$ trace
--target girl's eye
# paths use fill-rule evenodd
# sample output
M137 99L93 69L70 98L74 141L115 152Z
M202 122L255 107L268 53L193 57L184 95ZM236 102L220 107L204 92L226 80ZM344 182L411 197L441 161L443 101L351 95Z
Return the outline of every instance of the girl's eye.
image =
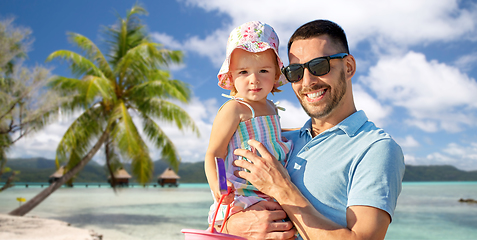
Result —
M247 71L243 70L244 71L241 71L237 74L247 74Z
M259 71L262 73L268 73L269 71L264 69Z

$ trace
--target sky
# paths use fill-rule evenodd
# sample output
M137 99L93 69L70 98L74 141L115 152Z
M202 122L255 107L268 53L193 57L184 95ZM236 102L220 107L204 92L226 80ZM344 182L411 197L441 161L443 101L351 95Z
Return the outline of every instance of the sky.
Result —
M390 134L403 149L406 165L452 165L462 170L477 170L477 2L473 0L396 0L382 1L378 0L292 1L270 0L260 1L248 0L234 1L212 0L169 0L165 1L141 0L140 4L150 13L141 17L153 39L170 49L183 51L185 58L182 64L169 67L173 77L189 84L193 93L191 103L182 106L194 120L200 131L200 138L187 131L179 131L172 125L159 123L175 144L184 162L203 161L214 117L218 109L227 100L220 96L229 92L217 86L217 73L225 57L225 48L228 35L232 29L248 21L257 20L270 24L280 37L280 55L287 66L286 43L296 28L308 22L317 19L328 19L342 26L347 35L351 53L357 60L357 72L352 80L355 103L358 110L364 110L370 120ZM101 49L102 27L114 25L137 2L122 0L84 0L80 1L44 0L1 0L0 5L0 19L15 17L14 25L31 28L34 41L24 65L32 67L38 65L50 68L55 75L71 76L67 65L58 61L44 63L48 55L56 50L65 49L77 51L67 40L67 32L79 33L94 41ZM10 158L42 157L54 160L57 144L74 118L66 116L41 131L16 143L8 154ZM284 91L268 97L274 101L279 101L286 111L280 113L282 127L301 127L308 119L295 96L290 84L280 87ZM151 158L159 159L160 151L150 146ZM100 163L104 162L104 153L100 151L94 158Z

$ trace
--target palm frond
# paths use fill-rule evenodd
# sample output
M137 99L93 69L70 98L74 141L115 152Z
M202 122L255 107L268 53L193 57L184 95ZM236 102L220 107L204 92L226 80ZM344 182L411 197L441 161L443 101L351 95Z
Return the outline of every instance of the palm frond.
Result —
M82 84L80 79L63 77L64 76L55 76L49 79L48 85L49 87L64 96L65 96L77 93L80 85Z
M114 66L118 65L117 64L126 53L130 49L142 43L147 37L146 32L143 25L137 15L142 15L148 14L146 10L140 6L136 4L127 14L126 19L119 18L119 23L115 26L107 28L105 32L109 35L109 41L106 41L109 46L110 50L110 56L111 58L110 63Z
M84 92L85 102L89 103L94 102L94 101L96 97L100 97L104 100L108 102L114 101L116 99L116 95L114 91L114 86L111 85L111 81L108 79L90 75L86 76L85 77L83 83L85 91Z
M173 143L162 130L159 126L154 120L149 117L145 115L141 115L143 122L144 127L143 130L149 140L153 143L156 148L161 149L161 155L162 159L168 162L170 166L172 166L177 173L178 168L181 161L180 157Z
M167 71L159 70L153 70L148 76L148 81L133 86L125 93L131 98L135 98L135 96L150 97L156 97L168 99L173 99L178 100L185 103L189 101L191 93L190 91L189 84L178 80L170 80L170 76Z
M128 22L132 16L135 15L146 15L149 13L143 7L138 4L135 4L135 5L128 13L126 18Z
M113 72L108 63L108 62L105 57L99 49L91 40L84 36L80 34L76 33L69 33L69 38L71 42L75 43L75 45L82 49L86 52L89 59L98 64L99 68L104 74L108 79L113 79Z
M89 83L79 79L63 77L61 76L55 76L50 79L48 86L62 97L67 99L64 100L60 106L62 112L66 114L70 114L92 107L96 103L94 98L91 97L92 94L89 87Z
M178 63L182 62L183 54L179 51L173 51L165 49L160 49L161 45L156 43L150 42L144 42L128 50L120 60L117 65L116 71L121 72L125 72L125 70L130 68L136 73L133 79L141 75L147 74L150 70L159 69L165 66L168 66L169 63Z
M113 173L117 170L123 167L119 153L116 145L114 141L114 138L108 137L107 141L105 143L105 153L106 161Z
M91 75L106 78L103 72L99 68L95 66L93 62L77 53L67 50L59 50L54 52L49 55L46 61L48 62L56 58L59 58L69 63L72 70L73 74L77 76L86 75Z
M70 126L65 133L58 146L56 155L59 162L70 161L76 161L78 156L79 158L82 156L89 150L90 144L94 137L99 136L103 131L104 126L105 122L102 115L102 109L98 107L95 107L88 109L77 118Z
M131 117L125 104L120 100L117 105L117 109L114 109L113 119L115 119L115 125L111 132L111 136L115 139L118 148L123 158L127 157L131 162L133 174L142 184L150 180L152 176L153 166L149 155L149 151L147 146L141 137Z
M65 170L64 168L65 173L67 172L75 166L78 165L81 160L81 158L82 154L80 157L78 150L77 152L75 148L71 149L69 153L69 157L68 161L65 166Z
M143 101L139 103L136 110L142 114L145 115L151 116L159 120L173 123L181 130L188 128L198 136L200 136L199 130L194 121L185 110L173 103L166 100L154 97L155 98L150 98L142 99Z
M121 152L123 157L127 157L131 159L135 156L140 155L140 152L148 152L148 149L146 145L142 140L139 133L125 104L122 100L119 100L117 106L113 111L111 121L115 121L114 127L111 132L111 137L115 138L117 146Z
M145 153L138 155L133 159L132 158L131 167L132 173L141 184L144 184L148 182L152 179L153 175L154 166L149 154L143 154Z

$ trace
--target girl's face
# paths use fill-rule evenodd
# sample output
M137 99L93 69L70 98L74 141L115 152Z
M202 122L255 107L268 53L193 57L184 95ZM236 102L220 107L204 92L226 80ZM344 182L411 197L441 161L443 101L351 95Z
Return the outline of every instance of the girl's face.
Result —
M278 71L276 55L273 50L269 49L263 52L257 53L252 53L241 49L237 49L232 52L230 63L230 72L234 86L237 92L236 96L251 101L265 101L268 95L272 90L278 75L277 71Z

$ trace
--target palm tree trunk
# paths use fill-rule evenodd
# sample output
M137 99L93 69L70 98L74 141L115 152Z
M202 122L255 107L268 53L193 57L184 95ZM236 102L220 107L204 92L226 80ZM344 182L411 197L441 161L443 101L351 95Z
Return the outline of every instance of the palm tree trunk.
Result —
M8 179L7 179L2 188L0 188L0 192L1 192L9 188L14 186L14 184L12 184L13 178L14 178L16 174L15 171L12 171L12 173ZM1 173L1 170L0 172ZM0 174L1 175L3 174Z
M105 149L106 165L108 170L110 174L110 176L109 180L112 188L116 191L116 179L114 175L114 173L111 167L111 156L110 149L112 142L111 144L111 140L108 133L105 144Z
M10 212L9 215L18 216L23 216L34 208L47 198L51 194L59 188L66 182L74 176L89 162L99 149L106 139L108 135L108 131L106 129L93 147L81 161L69 171L61 177L58 181L54 182L47 188L38 194L27 202L16 209Z

